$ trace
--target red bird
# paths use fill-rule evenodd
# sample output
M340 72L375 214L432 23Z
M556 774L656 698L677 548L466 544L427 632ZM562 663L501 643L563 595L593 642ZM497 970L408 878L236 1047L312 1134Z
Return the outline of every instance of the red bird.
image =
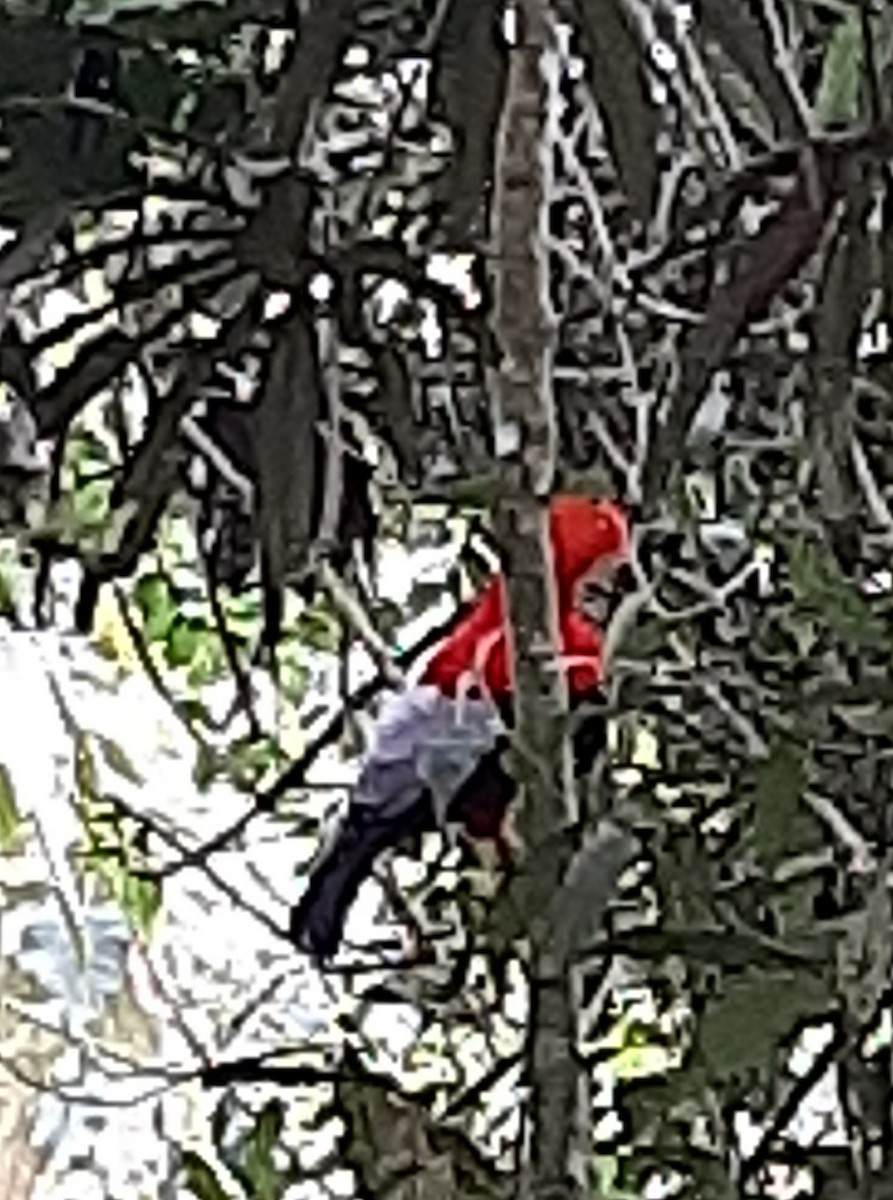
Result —
M379 854L411 835L452 822L460 825L474 838L497 838L515 785L499 761L507 743L504 719L510 720L511 678L503 578L497 575L427 662L417 684L390 698L383 707L346 814L332 842L311 873L309 884L291 915L290 930L295 943L318 959L329 959L338 948L348 910ZM593 576L610 570L628 554L628 525L617 505L574 496L554 497L550 506L550 528L562 645L560 655L566 667L572 707L596 695L602 680L601 633L576 607L580 585ZM582 725L574 741L578 772L587 770L602 741L603 722L597 717L595 727Z

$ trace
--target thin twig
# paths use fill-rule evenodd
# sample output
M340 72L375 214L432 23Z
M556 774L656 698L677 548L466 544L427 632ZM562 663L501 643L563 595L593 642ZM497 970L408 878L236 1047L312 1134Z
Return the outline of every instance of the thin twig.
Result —
M768 745L751 720L737 709L723 694L718 684L710 679L701 679L698 684L717 709L722 712L731 725L742 738L751 756L758 759L768 757L769 749ZM696 666L694 655L684 644L680 636L674 632L668 637L668 642L682 665L690 670Z
M249 507L254 503L254 483L238 469L217 441L207 434L190 415L186 415L180 419L180 431L192 445L204 455L222 478L243 496Z
M885 544L893 545L893 516L873 473L864 449L858 437L853 436L850 445L851 457L855 476L864 496L869 512L877 525L883 530L882 536Z
M176 998L170 995L144 944L137 941L134 945L134 950L139 956L140 961L145 971L148 982L167 1010L166 1021L178 1031L191 1051L202 1064L208 1066L211 1061L211 1057L186 1020L183 1007Z
M803 91L795 62L785 39L782 20L775 0L762 0L763 9L772 41L775 64L784 83L807 137L811 139L818 134L817 124L813 110Z
M402 673L395 662L394 656L374 626L368 614L327 560L323 560L317 567L320 581L328 593L335 608L355 631L371 654L384 680L392 687L402 687L405 681Z
M866 840L832 801L812 790L805 790L802 797L803 801L831 831L840 843L851 852L853 870L861 874L867 874L877 868L876 859Z
M324 554L337 543L338 529L344 498L344 441L342 431L342 386L339 353L338 325L334 313L327 313L317 321L320 362L330 435L326 440L326 451L324 473L324 494L317 543Z

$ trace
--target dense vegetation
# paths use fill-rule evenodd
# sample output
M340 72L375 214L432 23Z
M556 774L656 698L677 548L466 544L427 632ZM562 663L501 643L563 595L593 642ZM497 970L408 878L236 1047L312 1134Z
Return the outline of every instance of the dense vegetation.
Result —
M370 947L338 968L343 1020L288 1065L264 1059L202 1063L195 1072L219 1099L211 1157L184 1151L182 1176L195 1196L284 1197L289 1186L348 1164L368 1194L504 1195L517 1191L651 1197L659 1181L686 1196L762 1195L796 1177L804 1195L893 1196L890 1120L890 783L893 496L890 351L893 20L886 6L842 0L602 0L523 0L506 23L499 0L361 0L145 7L0 4L0 326L0 512L4 526L3 609L12 627L53 624L60 567L78 563L74 623L145 669L194 736L198 785L229 779L247 791L243 816L214 842L178 842L145 804L125 811L96 785L93 756L122 757L74 730L89 866L148 937L169 883L283 804L300 823L306 769L419 651L397 643L408 613L376 592L376 556L388 536L413 546L454 513L463 545L455 572L441 584L418 583L407 602L416 615L482 577L496 548L509 555L514 613L543 564L517 517L558 487L618 495L634 520L629 589L610 600L610 747L587 783L581 803L592 830L621 829L633 861L603 895L603 875L574 892L546 852L540 884L507 893L448 849L387 898L415 939L414 957ZM343 658L360 643L375 667L296 757L256 697L271 681L286 707L307 701L309 647ZM338 1144L322 1169L278 1148L301 1093L306 1129L340 1119ZM414 1035L398 1062L384 1056L363 1022L384 1003L411 1011ZM545 898L572 926L554 978L530 919ZM0 775L0 838L13 855L24 837L8 772ZM248 1080L271 1088L238 1136L227 1124ZM798 1120L830 1077L835 1102L823 1128ZM530 1086L530 1138L505 1080ZM523 660L541 618L534 599L520 646ZM523 690L519 728L533 730L531 690ZM222 720L210 698L223 688L231 702Z

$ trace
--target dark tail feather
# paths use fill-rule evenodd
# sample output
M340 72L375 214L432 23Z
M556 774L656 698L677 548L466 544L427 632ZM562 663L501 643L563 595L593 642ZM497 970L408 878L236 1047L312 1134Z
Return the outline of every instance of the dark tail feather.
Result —
M425 792L404 811L386 817L359 806L350 809L331 846L312 870L309 885L291 912L290 934L297 947L319 960L328 960L337 952L347 915L363 881L371 874L376 859L384 850L397 846L401 841L436 825L430 796ZM503 738L484 756L448 805L448 820L462 824L473 837L499 840L504 817L515 791L515 784L500 760L509 740ZM605 745L605 722L598 691L587 697L574 697L576 708L583 707L573 731L576 774L586 774Z
M322 961L333 957L340 943L347 914L364 880L370 876L375 860L384 850L395 846L406 837L417 833L430 824L431 812L429 803L419 803L413 812L404 815L398 820L357 820L355 813L349 813L330 848L312 871L309 883L299 902L291 911L290 934L297 947Z
M347 915L361 884L370 875L375 858L394 838L394 831L381 823L362 829L355 827L348 819L335 837L334 843L312 872L309 883L298 904L292 909L290 921L291 938L300 949L319 959L330 959L338 949Z

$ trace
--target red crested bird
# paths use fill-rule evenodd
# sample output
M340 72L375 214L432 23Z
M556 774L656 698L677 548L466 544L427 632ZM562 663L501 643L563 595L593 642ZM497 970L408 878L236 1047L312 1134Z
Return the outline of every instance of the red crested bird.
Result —
M511 723L512 665L503 576L493 577L476 602L432 654L416 683L385 702L345 815L330 844L312 870L308 885L291 914L290 933L297 947L324 961L337 952L348 910L379 855L413 835L451 823L461 826L470 837L499 841L506 809L514 794L514 782L500 761L508 743L504 728ZM602 638L600 630L578 610L579 590L586 581L611 570L628 555L627 517L615 503L561 495L550 502L550 530L561 643L560 658L566 670L571 708L598 697L602 676ZM576 773L585 774L603 743L604 721L599 713L580 723L574 735Z

